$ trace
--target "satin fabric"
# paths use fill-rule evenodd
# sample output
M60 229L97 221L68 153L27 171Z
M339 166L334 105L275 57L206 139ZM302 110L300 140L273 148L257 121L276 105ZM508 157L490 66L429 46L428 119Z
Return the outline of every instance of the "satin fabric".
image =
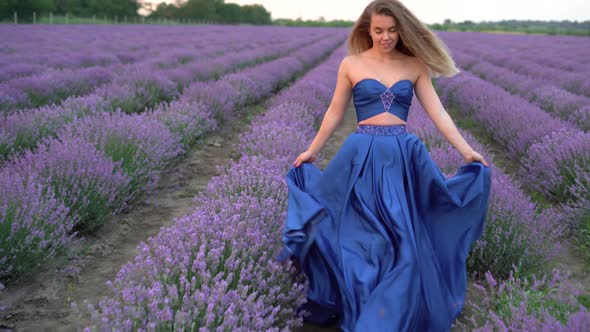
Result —
M353 89L353 103L355 107L357 118L359 122L386 111L391 113L406 122L413 95L413 83L409 80L400 80L388 88L384 84L377 80L370 78L365 78L356 83ZM387 91L391 92L393 101L390 106L384 105L381 95Z
M472 244L481 235L486 217L491 183L491 173L489 168L478 162L462 165L455 175L446 179L431 157L420 139L410 132L394 135L380 135L354 132L350 134L324 171L309 162L290 169L286 176L289 193L286 222L283 233L284 251L302 270L309 281L307 309L311 310L311 321L321 322L336 316L342 331L448 331L463 307L467 283L465 263Z

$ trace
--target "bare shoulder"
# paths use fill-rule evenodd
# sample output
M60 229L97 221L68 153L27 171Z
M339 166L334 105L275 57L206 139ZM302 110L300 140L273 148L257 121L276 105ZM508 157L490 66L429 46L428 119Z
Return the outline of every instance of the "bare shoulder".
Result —
M346 55L342 60L339 66L339 75L346 78L350 81L350 74L351 70L355 65L357 60L355 55Z
M429 77L430 75L430 71L428 66L423 60L418 57L414 56L408 56L408 63L414 73L416 73L417 78L422 77Z
M352 83L351 78L357 76L357 73L362 72L365 67L365 61L364 57L361 52L361 54L351 55L347 55L342 61L341 65L341 69L346 75Z
M343 59L343 63L345 60L349 66L360 65L362 65L365 61L365 56L364 54L368 51L364 51L364 52L357 54L352 55L348 55Z
M348 67L353 66L359 62L359 55L348 55L344 57L341 63L342 66Z

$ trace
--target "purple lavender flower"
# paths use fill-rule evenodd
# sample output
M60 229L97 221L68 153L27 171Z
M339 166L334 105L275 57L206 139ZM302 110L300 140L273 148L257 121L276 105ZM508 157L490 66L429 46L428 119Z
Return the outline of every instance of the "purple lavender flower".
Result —
M569 188L577 184L590 193L590 182L586 182L590 171L590 134L577 130L565 130L551 133L530 147L522 163L521 175L524 183L534 189L542 192L549 197L560 202L570 201L574 198Z
M519 271L515 268L506 280L496 280L492 274L488 272L483 285L475 283L475 288L479 291L477 303L471 299L467 299L466 310L471 313L465 323L459 322L455 325L477 331L495 331L499 329L513 331L582 331L573 328L580 327L582 322L590 322L590 313L579 302L578 298L583 292L581 285L575 284L568 280L569 274L564 274L558 270L554 270L549 274L534 275L529 278L523 278L518 275Z
M154 329L161 328L176 329L195 328L239 331L288 329L302 324L302 317L296 317L294 309L305 301L305 284L292 281L292 269L291 265L280 266L272 259L281 245L278 240L284 217L286 202L286 186L283 173L289 168L290 158L270 158L243 155L239 160L220 167L221 175L212 179L206 191L194 197L195 211L184 217L178 218L173 226L164 229L156 236L139 246L139 253L135 260L122 267L115 281L108 283L115 295L104 299L96 306L89 304L89 310L93 315L95 323L107 329L132 330L146 328ZM263 115L278 124L290 119L301 119L302 123L293 123L294 127L301 128L316 121L302 116ZM325 80L325 71L313 70L308 79ZM342 49L325 65L333 68L341 58ZM272 107L269 112L281 112L294 105ZM314 114L309 108L299 105L308 115ZM283 144L288 146L290 138L282 136ZM273 149L280 148L279 143Z
M74 236L71 232L76 221L62 201L56 198L46 186L38 174L23 174L15 163L7 165L0 170L0 230L0 280L4 281L19 277L32 272L45 260L66 249L73 241Z
M481 124L497 142L507 148L509 157L517 159L524 155L529 146L551 132L563 129L575 129L574 125L554 118L537 107L519 97L513 96L499 87L466 73L462 73L453 79L441 78L437 80L437 84L442 90L442 94L447 95L447 100L455 104L460 112Z
M183 149L187 149L197 138L207 133L217 129L217 123L213 118L212 114L203 103L195 102L172 101L168 104L162 103L154 110L147 110L149 114L167 126L171 133L181 138L181 142Z
M98 68L93 67L74 70L65 70L61 71L53 70L49 70L39 75L29 77L19 78L3 83L6 86L27 95L28 99L25 106L34 107L40 106L45 104L58 102L68 96L84 94L90 92L96 87L111 81L113 78L113 73L103 68ZM20 104L6 104L4 108L11 107L18 108Z
M15 166L23 176L36 174L45 187L53 191L55 197L64 202L71 214L77 217L77 229L91 230L107 221L109 216L124 207L125 195L131 179L122 173L119 162L114 162L96 149L95 145L75 136L60 139L50 139L43 141L35 152L27 150L23 156L15 160Z
M68 137L77 136L94 145L107 156L116 162L120 161L124 172L132 178L129 190L129 200L137 198L140 193L152 191L155 187L161 171L183 153L180 142L181 138L172 134L164 124L146 114L127 115L120 112L114 113L104 113L74 121L66 127L59 133L59 137Z

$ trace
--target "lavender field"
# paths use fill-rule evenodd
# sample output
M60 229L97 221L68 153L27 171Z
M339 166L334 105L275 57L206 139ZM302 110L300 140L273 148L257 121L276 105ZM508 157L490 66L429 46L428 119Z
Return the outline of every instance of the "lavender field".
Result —
M344 56L348 29L227 26L1 26L0 73L0 265L0 325L9 329L124 330L312 331L293 310L304 301L305 282L292 279L292 267L277 264L274 258L281 246L281 227L285 217L287 193L284 177L295 156L307 148L332 97L339 62ZM492 192L485 233L474 246L467 262L470 276L469 301L453 330L500 331L584 331L590 321L590 138L590 38L529 36L441 32L462 72L457 77L434 80L443 103L472 146L493 165ZM462 157L446 142L414 99L407 128L423 140L440 169L450 177L462 164ZM184 201L173 215L151 202L164 202L162 184L172 182L173 201ZM194 172L206 186L192 192L176 175ZM153 214L150 234L136 213L152 204L145 216ZM214 169L200 177L199 169Z

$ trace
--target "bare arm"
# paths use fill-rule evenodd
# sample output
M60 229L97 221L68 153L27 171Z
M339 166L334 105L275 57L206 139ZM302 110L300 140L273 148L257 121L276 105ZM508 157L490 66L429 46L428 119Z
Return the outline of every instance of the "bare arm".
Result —
M332 100L324 116L319 130L309 147L308 150L301 154L294 163L294 166L299 166L302 162L313 161L315 157L322 149L332 134L341 123L350 100L352 93L352 86L347 73L348 58L344 58L341 63L338 70L337 82Z
M440 132L449 142L453 146L458 150L465 159L469 159L475 152L462 136L451 118L444 108L433 86L428 68L420 61L420 74L415 85L415 90L416 96L423 108Z

